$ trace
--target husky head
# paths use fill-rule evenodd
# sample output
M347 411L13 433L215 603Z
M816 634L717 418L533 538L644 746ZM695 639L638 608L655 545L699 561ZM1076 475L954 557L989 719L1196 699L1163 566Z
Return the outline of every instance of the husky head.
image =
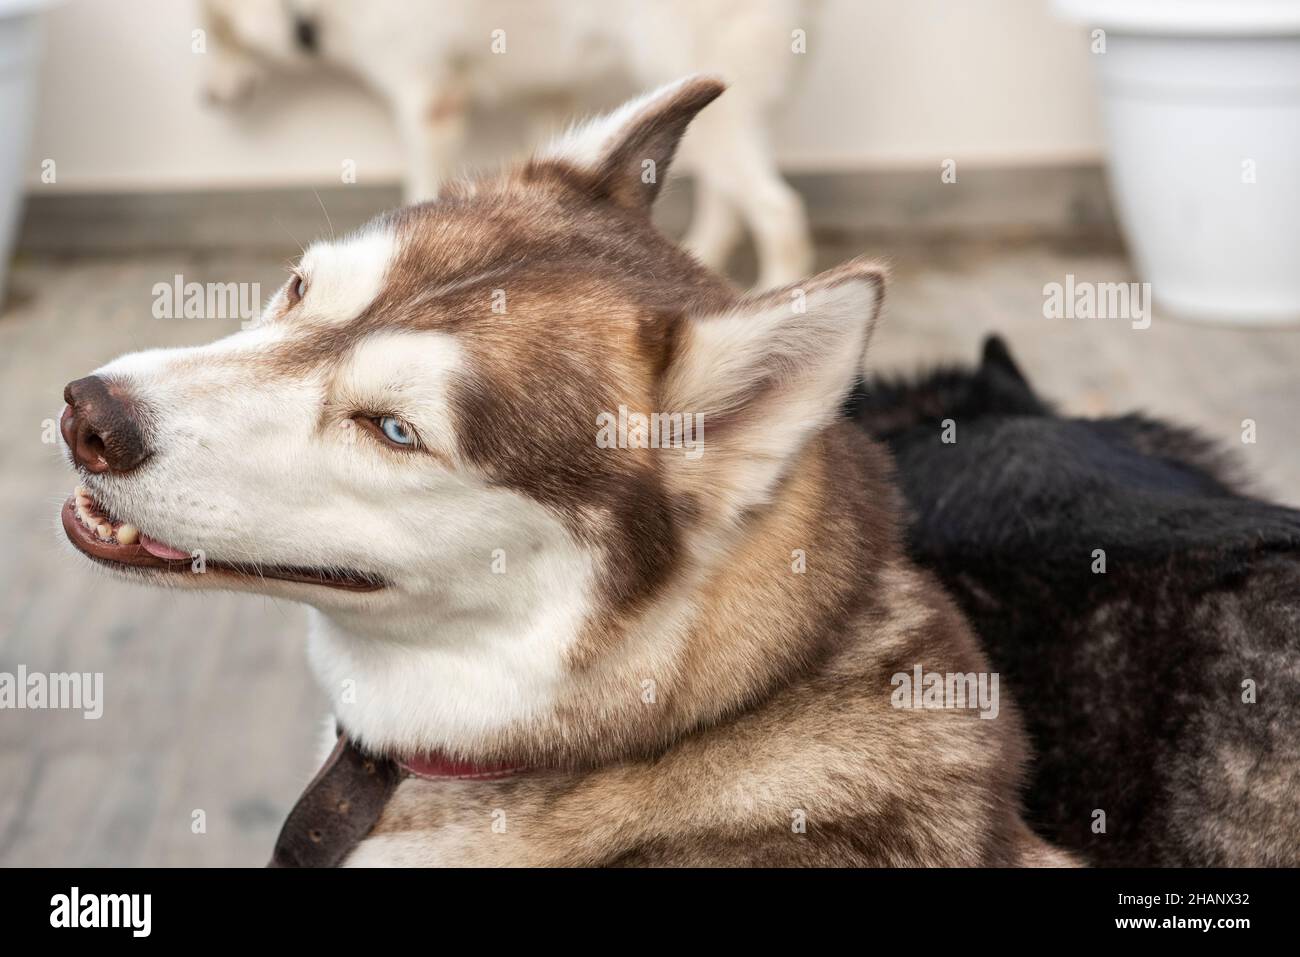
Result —
M573 131L506 175L452 187L439 200L383 215L353 236L311 246L255 326L207 346L127 354L66 387L61 430L82 482L62 510L66 535L88 557L128 578L181 587L249 590L306 602L322 612L314 662L332 693L351 679L388 687L363 732L375 743L464 741L455 732L483 732L546 708L580 656L589 670L612 643L583 644L581 636L650 614L686 568L714 568L794 467L803 446L835 418L856 377L881 296L882 272L868 263L851 263L787 289L743 298L654 229L648 212L691 117L724 90L717 80L695 77L664 88ZM401 683L441 715L406 735L415 710L392 686Z

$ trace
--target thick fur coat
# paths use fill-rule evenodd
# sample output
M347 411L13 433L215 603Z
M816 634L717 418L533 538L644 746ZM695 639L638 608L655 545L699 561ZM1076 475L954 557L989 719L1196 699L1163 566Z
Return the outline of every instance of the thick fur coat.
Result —
M1300 513L1246 495L1228 457L1194 434L1142 416L1095 419L1062 418L1034 394L1000 339L989 339L979 368L942 370L911 381L873 381L852 396L848 413L893 448L908 505L907 550L956 596L1022 707L1037 755L1028 796L1028 816L1053 840L1099 865L1295 865L1300 862Z
M518 769L509 778L408 777L348 864L545 865L681 864L992 865L1068 863L1024 824L1019 803L1028 754L1015 705L1004 697L983 711L899 697L897 679L918 670L987 677L989 668L970 628L937 581L904 556L888 453L838 414L856 379L883 296L884 271L858 260L773 293L744 297L652 228L650 205L687 125L724 87L700 76L672 84L576 130L510 173L449 187L437 200L382 217L356 236L311 247L257 326L209 346L126 355L68 387L62 427L84 484L64 508L64 529L81 552L124 575L163 585L247 589L314 605L310 661L345 733L370 753ZM602 443L601 419L623 409L700 421L698 453L669 441Z

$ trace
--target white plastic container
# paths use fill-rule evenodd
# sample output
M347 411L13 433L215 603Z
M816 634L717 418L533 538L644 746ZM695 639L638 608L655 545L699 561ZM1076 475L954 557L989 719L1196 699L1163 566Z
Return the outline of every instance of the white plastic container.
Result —
M41 43L40 10L47 5L43 0L0 0L0 304L4 301L7 276L27 178L25 169L34 116L36 79Z
M1300 1L1282 0L1055 0L1057 12L1104 34L1104 52L1094 52L1109 147L1110 177L1118 214L1141 278L1149 282L1156 304L1175 316L1196 320L1262 324L1300 322Z

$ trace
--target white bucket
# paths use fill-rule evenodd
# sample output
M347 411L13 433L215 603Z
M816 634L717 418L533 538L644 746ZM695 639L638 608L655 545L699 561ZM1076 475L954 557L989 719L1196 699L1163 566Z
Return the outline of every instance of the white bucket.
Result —
M1110 178L1120 220L1141 278L1149 282L1156 303L1175 316L1195 320L1274 324L1300 321L1300 3L1269 0L1055 0L1058 12L1104 34L1104 52L1094 52L1109 146Z
M22 205L27 158L34 115L36 79L41 43L40 9L46 5L42 0L0 0L0 303L4 302L7 274Z

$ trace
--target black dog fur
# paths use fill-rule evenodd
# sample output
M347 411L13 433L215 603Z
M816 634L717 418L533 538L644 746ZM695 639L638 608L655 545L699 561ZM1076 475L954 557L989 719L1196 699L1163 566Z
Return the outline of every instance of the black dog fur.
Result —
M846 412L892 447L909 509L909 551L940 576L980 633L1006 687L1021 706L1038 752L1026 805L1043 835L1098 865L1300 865L1300 512L1249 497L1229 458L1194 433L1137 415L1092 420L1060 417L1034 393L1000 338L988 339L978 369L943 369L913 381L872 381L852 395ZM946 419L955 427L955 443L941 441ZM1244 702L1246 681L1254 682L1255 703ZM1098 549L1104 550L1105 572L1095 571Z

